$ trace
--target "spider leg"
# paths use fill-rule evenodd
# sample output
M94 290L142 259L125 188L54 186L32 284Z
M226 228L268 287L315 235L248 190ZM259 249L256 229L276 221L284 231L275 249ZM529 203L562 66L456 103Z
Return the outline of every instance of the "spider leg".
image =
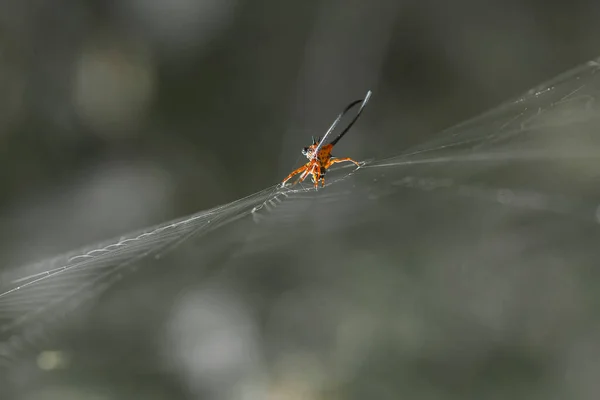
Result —
M313 168L312 175L313 180L315 189L318 189L318 185L320 178L320 171L317 170L321 168L316 167L318 168Z
M321 187L324 187L325 183L325 177L327 170L326 168L322 167L321 168L319 179L321 184Z
M320 165L319 168L316 185L314 186L318 186L319 182L321 183L321 187L324 187L324 178L327 170L326 169L324 166L325 165Z
M307 168L302 174L293 184L294 185L303 181L304 181L309 174L310 173L310 169Z
M294 176L308 169L309 164L305 164L292 172L283 180L281 185L284 186L286 182L292 178Z
M348 157L344 158L331 158L328 163L327 162L326 168L328 168L332 165L336 163L346 162L350 162L354 163L357 167L360 167L360 164L354 160Z
M306 172L312 175L312 181L315 187L316 189L321 175L320 171L321 169L320 165L316 162L314 162L311 169Z

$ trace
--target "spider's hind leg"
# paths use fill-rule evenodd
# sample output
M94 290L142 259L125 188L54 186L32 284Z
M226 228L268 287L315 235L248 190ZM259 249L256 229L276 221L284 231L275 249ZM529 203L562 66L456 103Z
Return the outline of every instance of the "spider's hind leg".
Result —
M346 162L350 162L354 163L357 167L360 167L360 164L356 161L348 157L344 157L346 158L333 158L328 162L327 167L328 167L336 163Z
M326 168L321 168L321 172L320 177L321 187L324 187L325 183L325 177L327 170Z
M318 189L318 185L320 177L320 173L318 171L314 170L312 172L312 180L314 184L315 189Z

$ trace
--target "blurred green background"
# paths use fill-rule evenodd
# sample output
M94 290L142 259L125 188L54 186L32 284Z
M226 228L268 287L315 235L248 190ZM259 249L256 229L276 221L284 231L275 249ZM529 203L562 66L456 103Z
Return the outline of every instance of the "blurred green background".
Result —
M341 108L371 88L375 94L368 113L361 119L366 135L348 134L338 152L358 159L392 155L413 144L425 141L431 134L473 116L598 54L600 8L596 2L579 0L557 4L539 1L414 1L321 1L283 2L267 0L122 0L118 1L4 1L0 6L0 198L2 265L32 261L134 229L230 201L280 181L297 164L301 148L315 135L322 133Z
M600 2L579 0L554 4L538 1L164 0L52 1L39 0L0 2L0 272L234 200L280 182L299 162L301 148L323 132L346 104L370 90L375 94L356 128L338 146L336 154L357 159L390 157L600 54ZM292 240L294 230L282 231L291 238L269 256L243 259L247 268L225 279L227 291L201 290L172 315L159 300L182 290L199 264L218 272L225 263L204 253L231 254L222 244L237 236L234 228L189 247L185 256L175 256L152 276L137 274L138 290L113 293L91 319L59 338L74 346L73 353L87 349L98 358L78 370L49 377L11 371L9 399L121 399L122 398L530 398L531 392L517 389L537 381L543 389L535 393L548 399L548 358L559 353L543 352L542 358L523 356L517 339L506 351L505 344L487 347L462 371L443 364L462 352L462 325L439 340L435 362L394 363L394 346L384 345L421 335L380 326L378 332L364 332L372 319L385 320L400 290L391 283L402 273L393 267L399 260L409 260L412 254L382 256L395 242L376 244L367 252L352 255L354 264L334 264L331 272L304 270L298 254L282 249L303 244ZM354 386L347 382L333 389L316 382L327 381L329 368L315 369L314 353L286 356L276 339L311 330L301 322L315 309L324 312L317 321L331 321L324 333L303 337L304 346L321 355L340 344L328 336L342 326L351 326L344 340L367 336L381 345L362 350L360 373L377 375ZM153 329L169 320L183 318L172 326L199 324L198 337L180 333L176 347L185 359L187 344L200 337L204 328L244 333L250 324L253 331L241 339L219 342L219 334L203 345L210 356L235 347L232 358L206 357L184 371L149 367L162 364L147 350L156 344ZM236 356L251 348L251 357L278 360L248 378L234 393L223 388L239 381ZM361 241L328 239L324 232L313 233L331 248L310 248L317 253L343 253ZM289 326L283 323L269 326L256 310L270 310L267 314L299 315ZM450 224L434 232L418 246L448 240ZM424 319L447 299L404 312ZM305 284L309 291L292 300L275 294ZM137 361L116 374L120 362L115 356L131 351ZM336 307L320 307L338 301L347 305L352 318L340 318ZM425 214L428 208L446 208L446 202L417 202ZM439 283L413 277L428 294ZM390 226L386 237L410 240L410 231L399 234ZM355 216L363 213L362 203L355 198L348 212ZM319 285L340 285L338 297ZM366 277L363 267L387 264ZM367 290L369 301L347 295ZM239 296L251 311L239 311ZM454 379L471 382L465 387L453 385ZM429 331L436 330L437 322L422 325ZM341 231L343 218L330 220ZM246 226L239 231L251 236L253 229ZM266 371L282 373L265 380ZM488 382L502 382L488 392ZM340 365L351 365L354 360L341 360ZM388 357L389 364L372 361ZM298 380L296 373L312 375Z

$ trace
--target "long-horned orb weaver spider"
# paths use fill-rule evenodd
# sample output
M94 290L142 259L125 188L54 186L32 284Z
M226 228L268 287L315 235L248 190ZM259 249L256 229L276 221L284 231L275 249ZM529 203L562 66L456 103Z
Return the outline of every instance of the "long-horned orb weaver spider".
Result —
M359 163L349 157L343 158L332 157L331 152L336 143L346 134L358 119L371 96L371 91L368 91L364 99L354 101L347 106L339 115L322 138L314 138L311 146L303 148L302 152L309 160L306 164L290 173L283 181L281 187L285 186L286 182L296 175L301 173L300 177L292 184L294 185L305 180L310 174L316 190L320 181L322 188L324 185L324 178L328 168L336 163L347 162L351 162L360 167ZM355 117L343 131L329 143L325 144L328 138L345 114L360 103L360 106Z

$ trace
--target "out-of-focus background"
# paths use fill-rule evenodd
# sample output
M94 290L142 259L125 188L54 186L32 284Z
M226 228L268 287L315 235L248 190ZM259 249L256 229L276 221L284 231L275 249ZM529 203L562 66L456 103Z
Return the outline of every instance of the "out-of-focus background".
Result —
M316 0L288 2L269 0L223 0L11 1L0 3L0 272L243 197L276 183L300 163L300 149L325 130L342 107L373 89L374 95L358 126L339 143L336 155L358 159L391 157L448 127L480 113L600 54L600 2L588 0L555 3L531 0L497 1L368 1ZM151 282L132 292L126 284L88 317L97 323L78 319L60 343L97 358L80 367L61 350L41 348L35 363L41 374L11 370L8 396L35 399L314 398L396 398L404 393L419 398L503 398L502 393L531 395L529 384L538 383L540 398L549 398L553 387L545 385L547 358L565 356L557 351L521 359L521 345L536 353L535 342L508 341L497 347L489 345L487 333L464 339L460 320L452 323L451 341L440 336L434 350L421 354L411 346L412 363L403 364L400 349L396 362L380 362L396 349L391 343L415 340L421 334L405 326L381 327L372 319L388 318L371 310L394 314L393 294L407 289L375 268L367 280L365 270L378 261L376 244L349 272L337 264L330 273L305 271L300 263L290 263L297 253L279 252L275 260L257 257L244 260L243 276L225 278L163 304L162 292L179 293L209 248L219 247L219 239L200 239L186 250L186 267L165 261ZM362 290L390 295L373 303L327 292L338 272L351 287L367 281L371 286ZM325 229L314 233L325 248L306 248L305 252L349 249L360 240L338 240ZM453 232L446 225L419 244L431 252ZM403 311L424 320L423 312L436 312L435 292L430 285L429 307ZM474 347L482 351L472 360L456 365L457 356ZM447 203L431 196L427 208L443 209ZM360 343L360 356L343 350L348 343ZM342 319L336 301L355 311ZM285 340L303 331L293 349ZM144 280L144 271L129 276L130 282ZM219 274L220 263L211 258L212 274ZM322 361L338 351L335 366ZM436 324L422 324L420 329L436 330ZM43 368L64 362L72 367ZM569 303L565 315L579 308ZM597 365L577 372L598 371ZM580 399L594 391L587 386ZM390 385L398 379L407 384Z
M494 2L462 1L450 3L435 1L310 1L294 2L227 0L126 0L65 2L5 1L1 6L0 101L1 179L0 203L3 265L32 261L131 230L227 202L280 181L297 163L301 148L315 135L322 133L344 105L372 89L376 95L361 123L370 128L363 135L349 134L342 142L337 154L359 158L392 155L442 129L476 115L598 54L600 49L599 4L580 0L559 5L527 0Z

